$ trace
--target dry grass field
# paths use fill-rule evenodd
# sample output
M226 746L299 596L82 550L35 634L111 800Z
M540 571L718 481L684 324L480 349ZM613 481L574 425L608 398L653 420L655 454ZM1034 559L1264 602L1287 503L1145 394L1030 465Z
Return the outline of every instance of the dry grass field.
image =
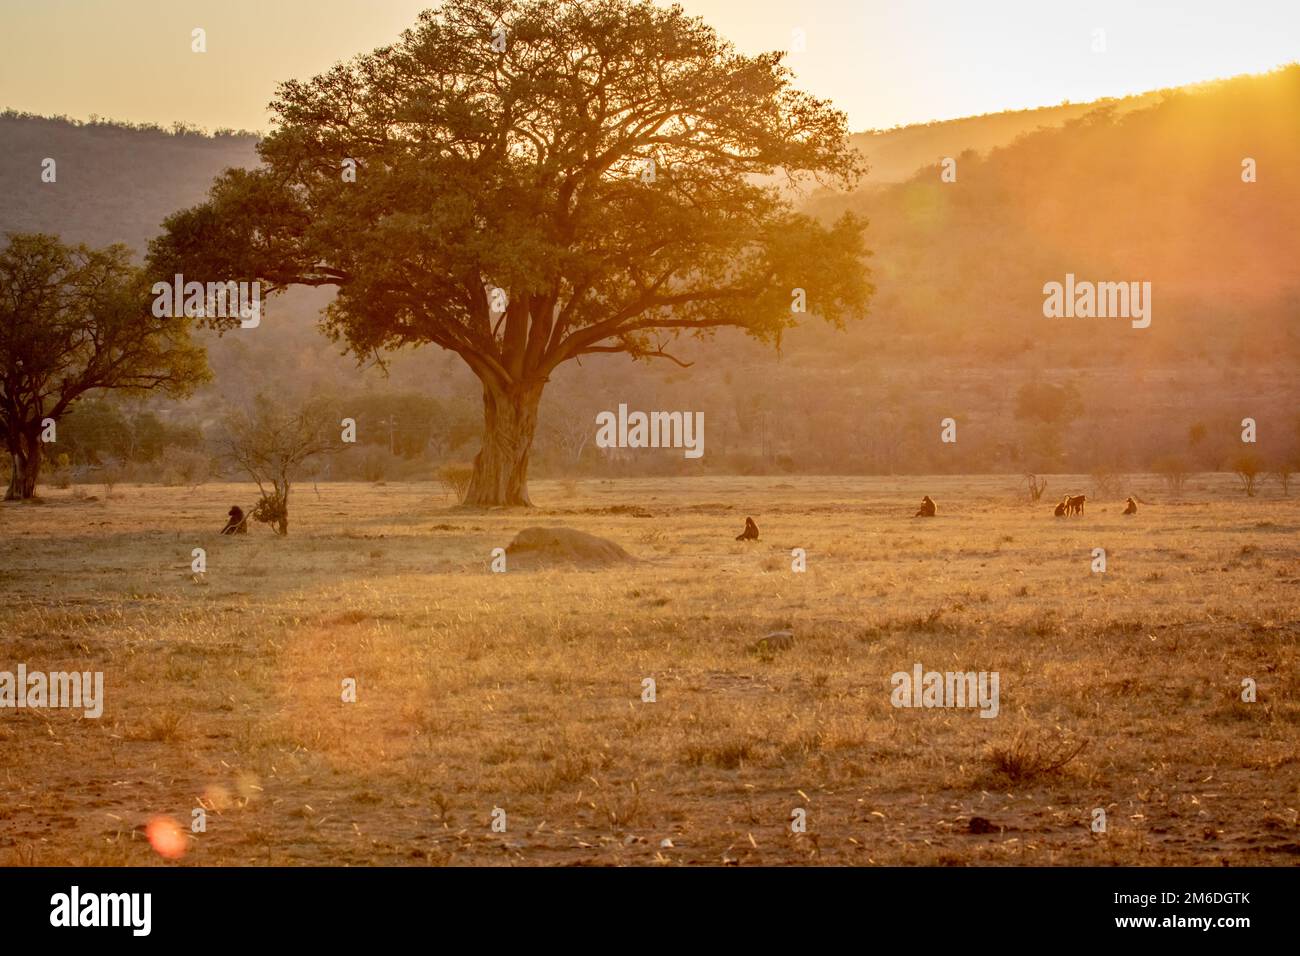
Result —
M183 864L706 864L1295 864L1300 862L1300 500L1280 497L1275 484L1247 500L1231 476L1201 476L1175 501L1154 478L1131 483L1145 504L1134 519L1120 516L1121 501L1090 502L1083 518L1053 519L1050 501L1027 505L1015 477L685 479L533 484L534 511L463 512L434 485L298 485L289 538L277 539L262 525L241 538L217 535L228 506L254 502L248 486L43 490L43 502L0 507L0 670L103 670L107 703L99 721L61 710L0 710L0 865L162 864L142 830L155 814L189 825L193 808L206 807L207 832L190 835ZM491 574L490 553L529 525L567 525L615 540L640 560L614 568L519 566ZM999 672L1000 711L892 708L890 675L920 661L926 669ZM1054 476L1045 498L1091 489L1088 479ZM775 628L793 629L793 647L752 649ZM923 492L940 503L935 520L910 518ZM734 542L748 513L759 521L759 542ZM207 549L207 575L190 574L192 548ZM807 549L807 572L791 572L791 548ZM1090 571L1094 547L1107 549L1107 573ZM1256 703L1240 701L1244 677L1258 683ZM341 701L343 679L357 680L357 702ZM1107 832L1091 831L1093 808L1105 808ZM807 832L791 832L793 809L806 810ZM507 831L492 832L493 808L506 811ZM656 701L642 702L643 679L655 679Z

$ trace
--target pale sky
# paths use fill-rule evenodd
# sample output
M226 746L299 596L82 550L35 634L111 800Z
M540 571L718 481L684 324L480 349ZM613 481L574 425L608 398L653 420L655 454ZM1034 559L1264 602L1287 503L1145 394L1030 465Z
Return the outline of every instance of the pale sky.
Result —
M831 100L848 114L854 130L1114 96L1272 68L1300 58L1300 0L738 0L681 0L687 12L701 16L745 52L792 48L795 30L803 30L807 47L788 58L802 88ZM267 130L267 106L280 79L312 77L339 60L393 41L432 0L0 0L0 106L31 112L129 121ZM206 29L208 53L191 53L191 29ZM1104 30L1105 52L1093 52L1095 30Z

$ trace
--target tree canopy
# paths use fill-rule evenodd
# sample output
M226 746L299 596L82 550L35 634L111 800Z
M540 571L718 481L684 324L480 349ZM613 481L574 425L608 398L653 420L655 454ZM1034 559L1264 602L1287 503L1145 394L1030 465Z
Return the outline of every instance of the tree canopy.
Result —
M11 234L0 256L0 420L13 468L6 499L32 497L41 459L43 421L57 421L87 392L104 389L141 392L159 389L174 395L186 395L208 375L204 351L190 341L190 321L152 316L148 284L143 271L132 265L128 248L119 244L101 249L65 245L55 237L42 234Z
M272 293L296 284L337 286L324 328L362 359L408 345L433 344L457 353L484 383L485 433L468 499L475 504L527 504L526 471L538 400L550 372L563 362L600 351L669 358L672 338L731 325L770 342L800 319L791 301L803 289L808 310L835 324L864 314L871 291L864 260L863 223L849 214L829 226L792 210L787 187L817 181L851 186L863 170L847 142L844 116L827 103L793 89L780 52L744 57L702 21L643 0L453 0L427 12L395 42L310 79L283 83L272 105L276 129L260 144L261 168L229 171L216 181L205 204L173 215L151 249L152 267L162 277L182 272L188 280L260 280Z

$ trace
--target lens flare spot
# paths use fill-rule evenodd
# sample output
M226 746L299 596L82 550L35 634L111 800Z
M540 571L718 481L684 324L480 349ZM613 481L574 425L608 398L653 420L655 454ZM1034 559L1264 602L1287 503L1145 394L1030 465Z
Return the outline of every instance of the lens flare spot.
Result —
M175 860L183 857L188 847L186 834L174 819L164 816L156 816L150 819L146 827L146 836L150 844L159 855L167 859Z

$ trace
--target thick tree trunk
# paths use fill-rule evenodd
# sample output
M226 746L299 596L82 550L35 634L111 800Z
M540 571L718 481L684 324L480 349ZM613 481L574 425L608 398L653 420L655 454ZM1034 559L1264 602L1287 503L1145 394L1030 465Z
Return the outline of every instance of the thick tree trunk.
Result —
M528 462L536 427L542 387L516 389L506 391L484 384L484 434L481 448L474 461L474 468L464 503L474 507L513 506L531 506L527 486Z
M41 444L39 440L39 431L28 434L10 435L8 442L11 466L10 480L5 496L5 500L29 499L34 497L41 458Z

